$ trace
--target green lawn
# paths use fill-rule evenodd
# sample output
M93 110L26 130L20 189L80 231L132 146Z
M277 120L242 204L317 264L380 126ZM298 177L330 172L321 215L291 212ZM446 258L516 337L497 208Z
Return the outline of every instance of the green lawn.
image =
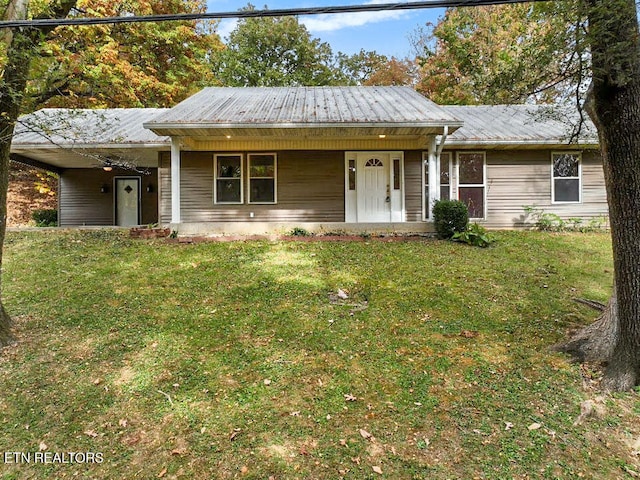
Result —
M548 349L573 327L590 322L597 312L570 300L577 296L606 301L612 281L610 241L606 234L496 233L498 242L488 250L435 240L411 242L250 242L183 244L133 240L115 231L10 233L6 241L3 281L6 306L15 318L19 343L0 354L0 452L100 452L103 463L84 464L0 463L0 478L123 478L388 479L627 478L640 470L640 396L638 392L601 398L591 385L597 371L576 365ZM593 399L602 412L575 426L582 401ZM348 299L337 298L338 288L348 293Z

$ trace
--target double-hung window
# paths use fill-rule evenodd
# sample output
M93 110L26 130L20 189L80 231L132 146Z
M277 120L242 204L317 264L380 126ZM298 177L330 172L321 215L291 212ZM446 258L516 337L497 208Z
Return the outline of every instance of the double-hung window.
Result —
M243 203L243 181L242 154L220 154L214 156L214 201L218 204L239 204Z
M578 152L554 152L552 155L552 183L551 187L552 197L552 203L581 203L581 154Z
M277 199L277 187L276 183L277 167L277 163L276 154L269 153L267 154L248 154L248 160L249 182L249 203L260 203L265 204L276 203Z
M468 206L469 214L469 218L476 219L485 219L486 191L485 152L460 152L457 154L458 174L458 198Z

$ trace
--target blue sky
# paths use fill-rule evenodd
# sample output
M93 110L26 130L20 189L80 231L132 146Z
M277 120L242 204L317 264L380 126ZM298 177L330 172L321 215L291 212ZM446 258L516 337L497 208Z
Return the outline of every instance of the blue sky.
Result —
M339 51L348 54L358 53L360 49L373 50L381 54L403 58L414 54L408 37L419 27L429 22L435 22L444 13L444 9L424 9L389 12L369 12L329 15L303 16L299 20L306 25L312 36L330 44L335 54ZM268 2L253 0L252 3L260 10L266 5L270 9L297 8L375 3L391 3L393 0L368 0L349 2L342 0L272 0ZM236 11L247 5L248 0L207 0L208 12ZM220 23L218 31L223 38L235 27L236 20L225 20Z

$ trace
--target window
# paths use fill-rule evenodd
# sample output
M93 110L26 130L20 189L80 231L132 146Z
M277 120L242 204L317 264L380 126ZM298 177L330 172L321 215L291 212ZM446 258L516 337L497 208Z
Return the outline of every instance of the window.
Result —
M276 203L276 154L249 154L248 158L249 182L249 203Z
M445 200L450 200L451 173L451 153L441 153L440 158L440 199Z
M243 197L242 186L243 182L242 161L242 155L238 154L227 154L223 155L214 155L214 175L215 179L214 184L214 195L215 203L228 204L239 204L243 202Z
M368 160L367 160L364 166L367 167L383 167L384 165L382 161L380 159L376 158L372 158Z
M552 153L552 203L579 203L581 200L581 157L580 153L574 152L565 152L561 153Z
M356 161L352 159L348 160L348 188L351 192L356 190Z
M393 160L393 189L396 190L400 190L401 184L401 176L400 159L396 158L394 159Z
M458 199L466 204L469 210L469 217L472 218L480 219L485 217L485 152L462 152L457 154L458 166Z

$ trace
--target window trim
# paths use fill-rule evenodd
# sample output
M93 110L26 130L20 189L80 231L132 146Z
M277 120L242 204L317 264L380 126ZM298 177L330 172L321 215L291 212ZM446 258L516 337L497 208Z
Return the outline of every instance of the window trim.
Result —
M565 204L580 204L583 202L582 195L582 152L574 150L568 150L564 151L551 151L551 158L550 172L551 178L551 204L556 204L560 205ZM573 155L577 157L578 163L578 177L556 177L554 174L554 157L562 155ZM556 200L555 187L555 179L578 180L578 201L564 200Z
M456 154L456 171L457 191L457 199L460 200L460 188L481 187L483 188L483 217L469 217L470 220L486 220L487 216L487 166L486 151L458 151ZM481 154L483 158L483 184L464 184L460 182L460 164L461 166L460 156L467 154Z
M230 152L228 153L218 153L214 154L214 170L213 195L214 205L239 205L244 204L244 158L242 153L234 153ZM217 196L217 183L219 179L232 178L237 178L235 177L218 177L218 157L239 157L240 163L240 176L238 180L240 183L240 201L235 202L222 201L218 201Z
M246 183L247 193L247 204L253 204L258 205L262 204L269 205L277 204L277 180L278 176L277 161L277 154L274 152L254 152L247 154L247 179ZM251 179L272 179L274 184L274 200L270 202L260 201L251 201ZM272 156L274 163L274 173L273 177L251 177L251 156Z

